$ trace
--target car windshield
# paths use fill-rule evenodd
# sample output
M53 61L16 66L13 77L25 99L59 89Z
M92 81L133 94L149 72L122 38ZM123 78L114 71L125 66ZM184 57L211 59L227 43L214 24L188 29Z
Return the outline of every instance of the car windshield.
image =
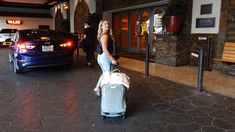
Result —
M0 32L1 33L14 33L18 30L16 29L2 29Z

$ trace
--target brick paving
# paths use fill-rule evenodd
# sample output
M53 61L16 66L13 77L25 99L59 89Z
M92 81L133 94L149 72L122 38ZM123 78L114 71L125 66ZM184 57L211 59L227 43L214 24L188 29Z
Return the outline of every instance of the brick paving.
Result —
M100 98L94 95L92 91L100 74L100 70L97 65L90 70L86 67L84 58L75 56L73 66L69 69L62 67L43 68L28 70L23 74L17 75L14 73L12 67L8 61L8 49L1 47L0 52L0 132L235 132L235 101L234 99L206 92L199 94L195 91L197 89L155 77L145 78L144 74L121 68L121 70L129 75L131 79L131 88L126 94L128 99L127 106L128 104L127 119L117 118L109 118L103 120L100 116Z

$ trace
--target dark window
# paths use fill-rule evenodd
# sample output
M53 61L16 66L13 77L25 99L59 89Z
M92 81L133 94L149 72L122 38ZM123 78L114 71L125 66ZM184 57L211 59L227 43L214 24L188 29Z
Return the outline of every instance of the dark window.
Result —
M60 40L61 38L65 38L66 36L66 34L61 32L57 32L49 30L29 30L21 32L21 36L24 40L33 41L41 41L56 40Z
M212 4L203 4L205 5L201 5L201 9L200 13L201 15L208 14L212 14Z
M38 25L38 28L42 30L50 30L50 26L48 25Z
M16 29L2 29L0 32L1 33L14 33L18 30Z
M196 21L196 28L211 28L215 27L215 22L216 18L197 18Z

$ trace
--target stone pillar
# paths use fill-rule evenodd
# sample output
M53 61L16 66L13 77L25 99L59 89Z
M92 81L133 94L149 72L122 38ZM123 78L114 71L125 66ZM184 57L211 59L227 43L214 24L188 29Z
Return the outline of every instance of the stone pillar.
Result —
M156 53L155 62L157 63L164 64L172 66L179 66L188 65L190 60L190 45L192 45L188 42L187 41L189 37L186 35L176 36L178 35L159 35L157 36L156 45Z

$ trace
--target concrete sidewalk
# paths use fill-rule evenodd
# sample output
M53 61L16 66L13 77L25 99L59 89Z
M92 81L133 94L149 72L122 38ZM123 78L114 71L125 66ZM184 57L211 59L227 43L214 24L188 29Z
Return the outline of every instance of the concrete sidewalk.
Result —
M161 64L150 63L149 70L149 75L158 77L178 83L186 85L194 88L197 89L198 68L199 67L189 66L181 66L177 67L169 66ZM214 93L220 94L224 96L230 97L235 99L235 76L227 75L219 71L214 70L212 71L204 71L203 82L203 90L208 91ZM145 73L145 62L143 61L133 59L124 57L120 57L119 61L120 67L121 67L138 72L143 73ZM84 53L81 49L79 53L82 56L84 56Z
M189 86L197 88L197 84L198 68L196 67L185 66L175 67L160 64L150 63L150 67L149 72L150 70L150 75L158 77L175 82ZM214 70L212 71L204 71L204 74L203 89L207 91L220 94L226 96L230 97L235 98L235 76L230 76L218 71ZM128 69L136 71L141 73L145 73L145 62L128 58L120 57L119 62L120 62L120 66Z

